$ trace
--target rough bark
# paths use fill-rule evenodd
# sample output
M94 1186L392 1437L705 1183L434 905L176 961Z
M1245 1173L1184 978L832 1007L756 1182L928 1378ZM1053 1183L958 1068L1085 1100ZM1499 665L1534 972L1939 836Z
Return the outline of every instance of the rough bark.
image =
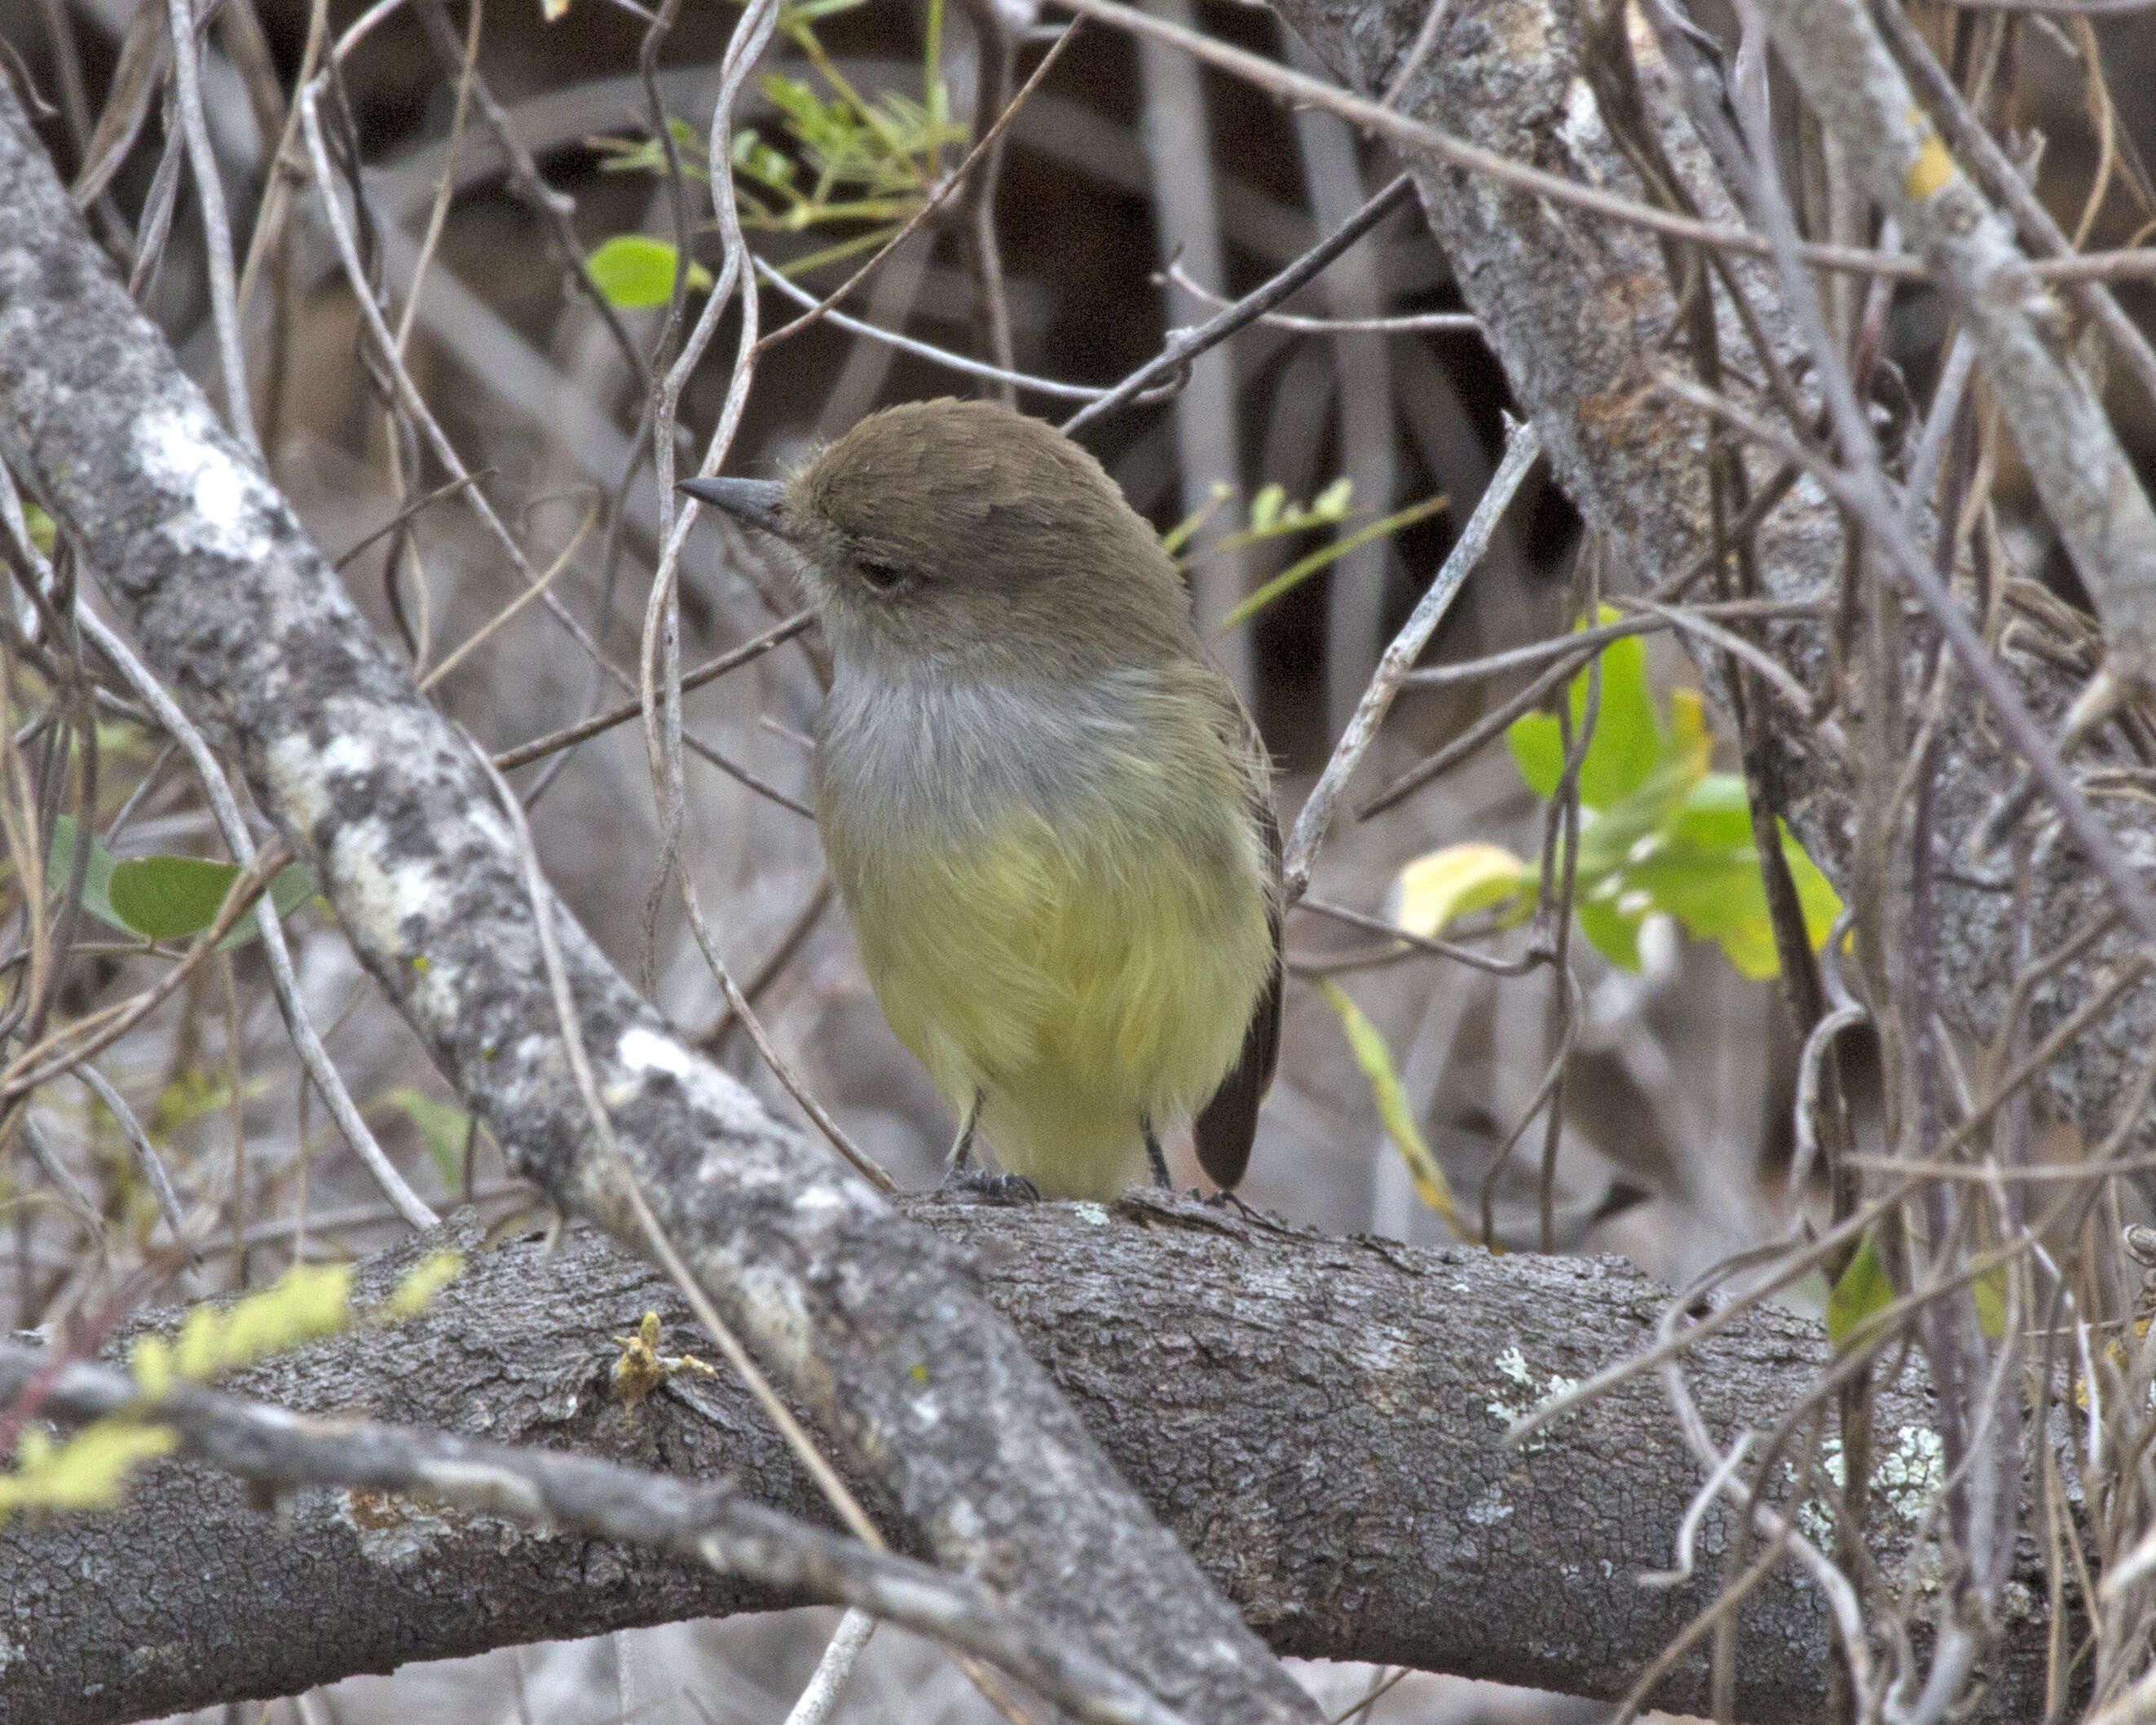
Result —
M1184 1204L1133 1197L1119 1211L1061 1204L1009 1209L918 1199L905 1204L975 1265L987 1297L1045 1363L1096 1440L1278 1652L1396 1662L1596 1696L1617 1695L1712 1593L1732 1528L1717 1511L1702 1529L1697 1577L1666 1592L1637 1579L1672 1563L1671 1538L1699 1480L1652 1378L1630 1384L1515 1451L1502 1443L1509 1420L1549 1392L1643 1346L1667 1296L1617 1261L1543 1259L1325 1239ZM169 1463L147 1475L125 1511L0 1529L6 1602L0 1717L90 1725L226 1699L285 1693L351 1673L552 1636L789 1603L630 1552L347 1492L303 1492L266 1517L232 1480ZM732 1382L656 1395L632 1414L607 1399L614 1338L658 1309L671 1348L694 1345L690 1319L669 1287L582 1230L550 1257L531 1240L477 1254L429 1315L401 1328L362 1330L280 1359L228 1387L305 1411L347 1410L504 1441L553 1445L702 1477L725 1471L773 1506L816 1518L822 1507L774 1432ZM1717 1434L1772 1426L1815 1380L1826 1354L1816 1325L1769 1310L1703 1345L1691 1380ZM1787 1570L1756 1594L1743 1618L1738 1716L1764 1724L1819 1717L1830 1655L1825 1614L1802 1579ZM2025 1558L1981 1719L2015 1720L2042 1712L2041 1577ZM1926 1398L1905 1385L1884 1397L1878 1428L1890 1456L1922 1453ZM1886 1492L1876 1527L1886 1561L1900 1555L1921 1491ZM1703 1705L1704 1658L1680 1667L1658 1698L1679 1709ZM365 1267L358 1304L385 1290L423 1241ZM858 1467L852 1476L893 1533L909 1542L895 1506Z
M1558 481L1587 521L1611 536L1619 580L1643 588L1685 569L1711 545L1703 418L1655 385L1661 372L1686 363L1663 251L1650 234L1435 163L1409 158L1424 208L1469 307L1481 319L1516 399L1541 429ZM1647 194L1606 128L1582 69L1578 10L1568 0L1453 0L1433 49L1401 94L1400 109L1471 142L1644 202ZM1961 870L1934 876L1930 995L1954 1032L1988 1044L2011 982L2010 897L1974 883L1960 847L2018 767L1962 682L1941 730L1934 814L1942 859L1960 858ZM1849 784L1804 716L1773 702L1764 713L1775 789L1799 838L1847 896L1853 840ZM2134 988L2047 1071L2044 1085L2056 1114L2099 1139L2156 1033L2156 988ZM1274 0L1276 9L1347 84L1368 93L1389 89L1429 9L1423 0ZM1844 541L1836 512L1815 483L1803 480L1768 519L1759 536L1761 587L1773 598L1816 602L1837 595ZM1707 218L1732 221L1737 214L1649 37L1632 34L1648 112L1664 152ZM2041 847L2034 879L2035 951L2052 952L2102 904L2102 890L2075 846ZM2039 1036L2101 987L2129 945L2124 936L2101 942L2036 993L2030 1014ZM2001 657L2030 707L2055 722L2076 693L2070 671L2010 644ZM1771 274L1757 262L1736 261L1769 343L1787 360L1800 348ZM1829 675L1821 630L1782 624L1761 637L1810 689ZM1720 305L1721 352L1741 369L1723 387L1770 419L1776 410L1741 374L1758 372L1743 333ZM2156 837L2131 805L2107 798L2102 805L2128 858L2139 868L2156 861ZM1753 458L1754 485L1772 464Z
M281 830L313 861L355 950L502 1146L557 1202L641 1245L640 1236L571 1073L513 835L472 747L426 702L371 631L285 502L225 432L92 243L5 80L0 84L0 452L62 526L187 713L236 759ZM1209 1720L1268 1722L1312 1717L1312 1707L1110 1466L1016 1337L968 1288L947 1255L686 1045L611 968L571 917L551 904L590 1060L623 1157L658 1220L722 1314L840 1453L886 1486L937 1560L1009 1589L1012 1602L1123 1666L1173 1707Z

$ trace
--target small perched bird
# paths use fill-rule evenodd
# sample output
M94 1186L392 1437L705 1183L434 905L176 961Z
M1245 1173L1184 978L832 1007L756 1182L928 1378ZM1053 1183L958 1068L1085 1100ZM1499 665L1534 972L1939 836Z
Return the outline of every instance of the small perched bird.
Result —
M1278 1048L1280 1002L1280 863L1267 763L1251 721L1200 644L1179 575L1156 536L1091 454L1047 424L990 402L942 400L894 407L863 420L785 480L696 480L682 489L780 540L824 623L834 678L817 728L816 803L824 847L884 1014L960 1116L951 1173L990 1188L1055 1197L1112 1199L1146 1168L1168 1184L1159 1135L1192 1121L1200 1165L1224 1189L1241 1179ZM1007 1173L1002 1183L973 1173L969 1152L978 1128Z

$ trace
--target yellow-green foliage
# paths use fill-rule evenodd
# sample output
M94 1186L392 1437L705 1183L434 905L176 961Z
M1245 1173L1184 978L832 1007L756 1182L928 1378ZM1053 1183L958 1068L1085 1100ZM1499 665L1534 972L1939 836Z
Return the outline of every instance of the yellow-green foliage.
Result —
M137 1341L130 1361L137 1384L151 1399L165 1394L177 1382L202 1383L223 1373L250 1365L270 1355L346 1327L352 1269L348 1266L294 1266L275 1286L223 1307L198 1307L189 1312L175 1342L149 1335Z
M405 1275L390 1296L371 1315L378 1322L399 1322L421 1314L430 1306L437 1293L460 1272L464 1263L460 1254L453 1250L441 1250L429 1255Z
M176 1339L152 1335L138 1339L131 1355L131 1370L143 1398L141 1407L92 1422L58 1445L35 1425L23 1431L15 1472L0 1475L0 1521L17 1508L75 1510L112 1507L119 1502L128 1475L136 1466L174 1450L178 1434L143 1415L180 1384L203 1384L309 1341L346 1329L352 1322L350 1266L295 1266L274 1286L224 1307L200 1306L188 1312ZM407 1273L390 1296L367 1315L370 1321L396 1323L421 1313L463 1266L460 1254L445 1250L431 1254Z
M1596 722L1581 760L1577 785L1582 812L1573 905L1580 931L1616 966L1640 969L1639 932L1650 914L1666 913L1694 938L1715 939L1734 968L1753 980L1774 977L1779 961L1745 783L1738 774L1708 771L1714 741L1697 691L1671 691L1666 717L1651 687L1641 639L1620 637L1601 650ZM1407 865L1393 894L1395 920L1407 931L1430 938L1471 911L1496 908L1500 924L1521 922L1532 913L1540 883L1537 864L1476 840L1435 850ZM1539 711L1521 717L1507 731L1513 758L1530 790L1547 799L1558 790L1568 750L1557 716ZM1784 826L1780 846L1813 947L1823 945L1842 906L1833 888ZM1589 674L1574 676L1567 697L1574 732L1585 725ZM1620 614L1604 606L1599 621L1615 623Z
M58 1445L35 1425L25 1427L19 1440L16 1471L0 1476L0 1521L16 1508L90 1509L113 1507L119 1501L127 1476L136 1466L169 1452L177 1444L177 1435L167 1428L115 1415L93 1423Z

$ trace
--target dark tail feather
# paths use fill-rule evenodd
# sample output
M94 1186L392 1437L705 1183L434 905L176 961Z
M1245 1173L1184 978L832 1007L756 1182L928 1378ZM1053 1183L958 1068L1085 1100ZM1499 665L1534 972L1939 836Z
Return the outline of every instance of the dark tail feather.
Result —
M1272 963L1267 982L1253 1012L1236 1064L1198 1116L1193 1130L1197 1156L1203 1170L1223 1191L1232 1190L1243 1179L1250 1156L1260 1104L1275 1074L1281 1039L1283 980L1283 907L1281 896L1281 836L1272 804L1263 745L1254 724L1229 686L1222 680L1223 716L1230 743L1246 757L1250 813L1260 831L1267 860L1268 920Z
M1272 973L1248 1027L1238 1063L1196 1118L1193 1132L1198 1160L1209 1178L1223 1190L1234 1189L1245 1175L1254 1140L1260 1105L1272 1078L1277 1058L1281 1026L1282 978L1276 927L1275 961Z

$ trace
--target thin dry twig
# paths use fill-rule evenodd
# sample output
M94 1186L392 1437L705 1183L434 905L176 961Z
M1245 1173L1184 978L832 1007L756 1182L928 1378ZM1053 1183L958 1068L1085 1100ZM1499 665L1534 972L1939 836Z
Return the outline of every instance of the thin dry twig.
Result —
M1471 313L1452 311L1411 313L1368 317L1314 317L1268 311L1255 320L1259 324L1306 334L1328 335L1368 333L1394 335L1450 333L1480 335L1481 321ZM1219 311L1229 308L1234 303L1195 281L1178 261L1170 261L1164 272L1166 278L1203 304Z
M203 109L195 19L191 0L167 0L175 99L181 119L189 167L204 227L210 298L228 424L244 448L259 463L263 456L254 424L238 311L231 229L221 178Z
M1481 561L1501 521L1541 453L1540 437L1531 424L1519 424L1509 434L1505 455L1438 573L1383 655L1334 751L1298 816L1284 850L1283 870L1287 902L1293 904L1307 890L1316 858L1348 781L1373 742L1399 689L1468 577Z
M1111 412L1136 402L1157 387L1180 377L1195 358L1247 326L1299 290L1349 248L1412 198L1412 182L1404 174L1392 181L1336 231L1250 293L1196 328L1172 331L1163 352L1064 421L1060 428L1067 436Z

